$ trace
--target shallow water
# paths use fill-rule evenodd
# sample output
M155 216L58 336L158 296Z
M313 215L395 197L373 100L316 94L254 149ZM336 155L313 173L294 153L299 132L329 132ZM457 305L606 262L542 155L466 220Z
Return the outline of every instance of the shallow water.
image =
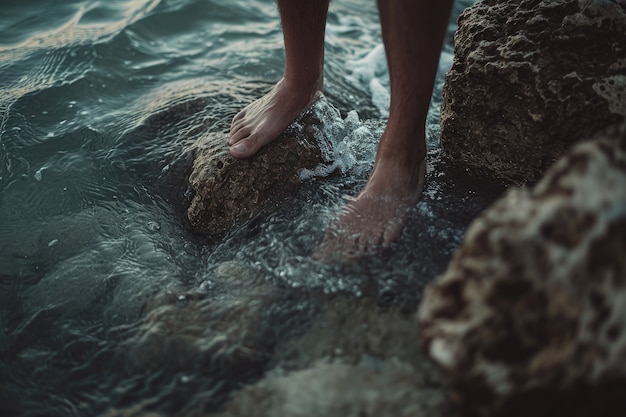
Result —
M92 416L138 405L167 413L198 401L206 411L217 409L231 391L254 381L280 362L274 354L277 341L289 338L317 316L325 303L337 295L368 298L413 314L424 286L443 270L469 221L501 192L503 187L441 161L438 149L438 113L443 75L451 63L454 16L450 23L428 121L429 172L424 193L399 241L383 256L339 266L319 264L309 256L347 195L354 195L366 181L388 110L388 80L374 1L340 0L331 3L326 40L326 133L343 152L337 160L342 175L303 181L301 193L241 226L219 241L207 241L189 233L183 218L190 146L202 133L225 130L233 113L266 90L282 74L282 39L276 8L271 0L170 0L67 1L53 7L47 1L4 1L0 18L0 322L0 415ZM203 327L216 332L197 334L188 344L206 343L199 356L174 366L184 343L151 358L150 336L181 311L180 303L195 305ZM247 336L232 338L223 335L240 331L240 316L259 321L254 327L263 331L252 340L257 356L240 349ZM454 15L473 2L468 0L456 3ZM257 300L270 300L256 310Z

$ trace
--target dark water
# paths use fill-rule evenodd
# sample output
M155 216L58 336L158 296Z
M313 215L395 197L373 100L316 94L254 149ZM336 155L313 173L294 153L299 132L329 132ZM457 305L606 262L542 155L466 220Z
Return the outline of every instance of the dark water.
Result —
M0 17L0 377L0 416L81 416L106 415L110 410L137 407L171 413L197 403L207 411L218 409L230 392L256 380L277 364L276 347L318 317L323 305L337 295L371 298L378 304L398 307L409 315L414 312L424 286L443 270L469 221L501 192L501 187L440 160L438 148L438 112L443 74L451 63L454 16L451 20L429 117L428 142L431 155L426 189L403 234L390 252L376 258L340 266L320 265L309 256L346 195L354 195L366 181L388 108L388 81L374 1L338 0L331 4L326 41L326 132L343 152L338 162L343 175L304 182L300 194L238 228L221 241L206 241L190 234L183 218L190 146L203 132L225 130L235 111L264 92L283 72L282 36L274 3L268 0L154 0L68 1L57 4L34 0L3 0ZM189 329L184 338L169 337L179 325ZM457 1L455 15L472 2Z

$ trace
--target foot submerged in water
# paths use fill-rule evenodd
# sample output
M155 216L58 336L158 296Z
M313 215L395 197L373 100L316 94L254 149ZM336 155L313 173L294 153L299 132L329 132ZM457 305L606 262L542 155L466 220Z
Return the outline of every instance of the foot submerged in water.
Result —
M425 158L417 167L410 170L403 170L396 164L389 162L381 162L376 165L366 185L359 195L346 204L329 227L323 241L316 250L313 257L323 262L329 262L376 254L390 247L391 243L399 237L412 209L418 201L423 188L426 169Z

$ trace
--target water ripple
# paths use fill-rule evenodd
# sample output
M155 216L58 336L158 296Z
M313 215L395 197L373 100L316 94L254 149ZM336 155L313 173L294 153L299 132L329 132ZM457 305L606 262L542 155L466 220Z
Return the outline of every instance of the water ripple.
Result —
M382 129L385 104L376 103L371 84L375 80L385 89L385 71L375 1L345 0L331 4L327 33L326 96L331 104L320 116L325 122L318 133L331 138L335 148L326 150L334 164L304 173L301 192L237 228L223 240L206 242L190 235L184 222L186 179L194 142L205 134L225 134L235 112L266 91L283 72L284 56L278 13L273 0L68 0L53 6L47 0L5 0L0 20L0 256L0 413L35 415L104 416L214 410L228 394L282 361L276 342L287 341L310 324L327 302L337 296L371 298L375 302L413 312L422 288L445 264L471 217L486 204L477 195L492 196L465 182L466 172L454 174L432 154L429 178L422 198L393 250L377 258L340 265L323 265L310 256L347 195L355 195L366 181ZM432 107L428 122L431 151L437 146L437 110ZM332 178L325 175L337 167L342 174ZM354 70L354 62L371 67Z
M36 50L44 50L57 49L83 43L97 43L103 41L119 32L130 24L146 16L159 4L160 0L137 0L133 1L127 1L125 5L116 4L115 7L107 7L106 3L93 3L89 5L81 4L74 5L74 13L68 17L64 17L64 21L58 23L58 27L36 31L31 29L27 31L30 35L25 39L15 44L0 46L0 65L5 62L18 60ZM104 22L99 22L96 16L103 14L107 16ZM119 20L110 21L112 16L119 16ZM15 26L22 26L23 22L15 22ZM52 25L47 19L47 26Z

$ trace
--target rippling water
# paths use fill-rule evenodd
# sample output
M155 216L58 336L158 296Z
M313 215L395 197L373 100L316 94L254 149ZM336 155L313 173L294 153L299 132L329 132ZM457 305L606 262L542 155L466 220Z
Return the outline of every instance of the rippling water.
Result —
M92 416L134 406L167 412L198 403L207 411L219 406L231 391L256 379L271 367L275 345L315 318L322 302L337 294L370 298L414 312L424 285L444 269L468 222L502 190L497 184L487 183L441 161L438 152L438 112L443 74L451 63L455 17L451 20L428 122L429 172L424 194L399 241L387 255L342 266L321 265L309 256L346 195L354 195L366 181L388 109L388 80L374 1L338 0L331 4L326 36L326 95L330 106L325 123L335 144L344 148L342 176L305 182L299 195L234 230L222 241L204 241L189 233L184 220L185 176L189 167L189 145L204 132L226 130L234 112L264 92L281 75L283 63L282 38L275 4L268 0L157 0L65 1L62 5L36 0L4 0L0 17L0 298L0 415ZM154 334L173 334L171 329L190 322L203 324L187 332L183 342ZM253 320L261 336L241 331L242 317ZM472 2L468 0L455 4L455 15ZM255 308L257 300L270 300L263 308Z

